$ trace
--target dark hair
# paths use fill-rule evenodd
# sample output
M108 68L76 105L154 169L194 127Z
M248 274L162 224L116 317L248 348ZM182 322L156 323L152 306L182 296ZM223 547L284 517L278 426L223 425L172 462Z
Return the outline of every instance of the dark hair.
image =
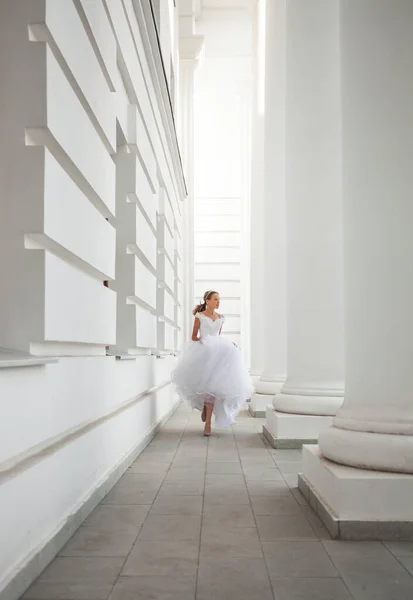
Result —
M193 315L195 315L199 312L204 312L206 309L206 304L207 300L210 300L214 294L218 294L219 293L213 290L210 290L204 293L203 300L195 307L193 311Z

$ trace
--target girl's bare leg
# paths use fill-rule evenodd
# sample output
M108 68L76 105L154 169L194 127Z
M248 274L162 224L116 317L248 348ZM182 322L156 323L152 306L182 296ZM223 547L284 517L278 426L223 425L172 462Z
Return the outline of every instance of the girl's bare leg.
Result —
M202 411L201 418L202 422L204 422L205 424L206 418L206 412L207 410L206 405L205 403Z
M213 404L211 403L205 403L206 415L206 419L205 423L204 434L205 436L209 436L211 433L211 421L213 409Z

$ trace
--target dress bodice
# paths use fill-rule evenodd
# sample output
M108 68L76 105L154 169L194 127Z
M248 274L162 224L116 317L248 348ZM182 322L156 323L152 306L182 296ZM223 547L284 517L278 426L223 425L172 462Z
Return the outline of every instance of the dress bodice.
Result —
M218 336L225 319L222 315L214 320L200 312L196 314L200 321L200 337L204 338L208 336Z

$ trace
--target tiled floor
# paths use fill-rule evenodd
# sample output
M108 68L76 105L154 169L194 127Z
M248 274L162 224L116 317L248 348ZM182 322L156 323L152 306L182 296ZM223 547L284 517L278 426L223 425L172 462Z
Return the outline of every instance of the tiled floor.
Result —
M351 543L331 541L327 532L296 489L297 473L300 468L300 452L295 450L274 450L266 446L260 434L263 420L250 418L245 411L231 430L216 432L208 439L203 437L199 413L192 414L182 404L169 422L26 594L32 600L198 600L413 600L413 543Z

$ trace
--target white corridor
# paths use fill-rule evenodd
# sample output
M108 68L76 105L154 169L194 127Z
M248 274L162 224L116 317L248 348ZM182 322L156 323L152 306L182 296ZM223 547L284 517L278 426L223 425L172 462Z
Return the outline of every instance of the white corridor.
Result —
M302 453L297 450L274 450L265 444L261 434L264 419L251 419L244 410L233 429L213 433L210 439L203 438L199 413L191 413L182 403L170 420L30 589L23 598L33 600L282 600L411 600L413 596L413 543L347 542L331 541L328 533L296 487Z

